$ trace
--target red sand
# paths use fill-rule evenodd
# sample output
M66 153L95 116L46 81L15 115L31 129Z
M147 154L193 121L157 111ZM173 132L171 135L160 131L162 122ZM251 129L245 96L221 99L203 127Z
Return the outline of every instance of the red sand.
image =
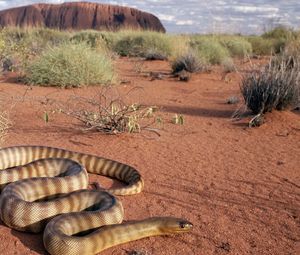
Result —
M121 198L125 209L125 220L141 219L153 216L171 216L183 217L194 223L194 230L190 233L165 237L152 237L112 248L102 253L108 255L121 255L134 250L145 255L257 254L300 254L300 176L299 172L300 160L300 122L299 113L291 112L275 112L267 116L265 124L258 128L247 128L247 119L233 123L230 118L238 106L225 104L226 99L234 95L239 95L239 74L229 74L227 81L221 80L223 74L217 67L212 73L195 75L189 83L183 83L166 76L161 80L150 81L150 78L136 72L139 67L145 73L152 71L170 72L168 62L145 62L141 66L132 60L122 59L120 63L120 78L131 82L117 87L122 94L137 86L143 88L130 93L130 101L162 107L160 114L166 119L171 119L175 113L183 114L185 122L183 126L165 123L159 132L161 136L147 130L137 134L124 134L112 136L94 132L83 133L76 130L76 121L70 119L61 114L50 114L50 123L45 123L42 118L43 112L52 108L51 103L45 104L45 96L55 99L66 100L71 95L88 96L100 90L95 87L66 90L51 88L35 87L29 88L21 84L7 83L0 83L0 94L8 99L7 106L11 107L11 117L13 124L3 146L33 144L60 147L83 152L96 154L129 164L137 168L145 178L145 189L141 194ZM37 235L17 232L0 223L0 254L47 254L43 247L41 234Z

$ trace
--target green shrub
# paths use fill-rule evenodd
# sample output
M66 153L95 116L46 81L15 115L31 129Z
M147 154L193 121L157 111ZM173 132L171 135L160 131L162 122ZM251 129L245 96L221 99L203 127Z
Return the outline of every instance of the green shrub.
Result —
M116 51L119 55L124 56L142 56L143 50L143 46L145 42L144 38L142 37L135 37L128 36L121 38L122 39L116 41L115 45L113 47L114 51Z
M262 35L263 38L267 38L280 39L282 38L287 40L290 39L294 38L295 35L293 31L290 29L286 27L282 26L278 26L271 30L266 32Z
M253 53L257 55L262 55L267 56L265 55L270 55L275 52L274 51L275 45L274 47L275 40L273 39L269 39L258 36L250 36L246 39L251 43L252 47Z
M59 46L50 48L28 66L26 74L26 79L28 83L38 85L68 87L79 87L87 85L107 84L113 82L115 75L111 61L105 54L101 54L92 49L85 43L71 44L73 43L65 43Z
M172 38L168 35L155 32L145 31L144 32L138 31L120 31L115 37L112 49L122 56L145 57L147 52L151 51L161 55L167 56L167 57L171 55L172 51Z
M290 29L283 26L279 26L263 34L261 38L270 39L273 41L273 51L276 53L280 53L285 47L288 42L295 39L297 35L294 31Z
M224 58L226 59L222 60L221 64L225 72L227 73L235 71L236 69L234 62L232 58Z
M289 59L283 59L279 60L272 58L269 65L265 69L258 72L254 71L243 78L241 86L241 91L245 101L246 106L255 114L262 114L266 112L270 112L275 109L278 110L284 110L296 106L300 98L300 70L299 65L290 65Z
M219 39L223 46L228 49L229 52L232 57L244 57L250 55L252 52L252 46L250 42L249 42L245 39L241 37L235 36L223 36Z
M70 33L66 32L62 32L57 30L53 30L44 28L36 29L5 28L0 31L1 42L0 51L0 60L1 62L9 60L13 63L12 70L19 71L24 71L30 61L43 52L47 46L55 46L60 44L69 40ZM2 45L5 45L4 50Z
M191 45L198 53L201 58L205 59L208 63L213 64L219 64L226 58L230 57L229 51L215 38L211 37L201 37L194 40L192 40Z
M84 42L91 46L91 47L96 48L100 46L110 47L112 43L112 37L108 35L110 34L107 32L101 32L93 30L83 30L85 31L78 32L74 35L71 37L71 41L77 43Z

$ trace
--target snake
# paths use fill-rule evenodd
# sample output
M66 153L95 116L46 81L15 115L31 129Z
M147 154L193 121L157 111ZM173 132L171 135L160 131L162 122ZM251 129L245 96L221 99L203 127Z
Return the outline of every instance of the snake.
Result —
M82 255L97 254L106 249L121 244L151 236L166 235L188 232L194 225L186 219L168 216L164 217L151 217L140 220L128 221L123 222L124 214L124 209L120 200L117 196L133 195L141 192L145 184L140 173L134 168L126 164L94 155L87 154L64 149L44 146L27 146L13 146L0 149L0 218L7 226L18 231L38 233L43 231L43 241L45 249L52 255ZM125 184L121 187L113 187L105 190L101 188L93 189L88 189L89 182L88 173L100 175L119 180Z

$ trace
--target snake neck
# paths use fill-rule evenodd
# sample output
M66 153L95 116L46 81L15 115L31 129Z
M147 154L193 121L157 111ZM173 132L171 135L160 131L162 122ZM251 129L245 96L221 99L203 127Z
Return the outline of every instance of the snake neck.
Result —
M140 239L152 236L171 234L164 230L161 226L161 218L152 218L140 221L128 222L120 224L112 225L105 226L100 229L95 234L102 237L98 239L103 241L101 251L110 247L121 244Z

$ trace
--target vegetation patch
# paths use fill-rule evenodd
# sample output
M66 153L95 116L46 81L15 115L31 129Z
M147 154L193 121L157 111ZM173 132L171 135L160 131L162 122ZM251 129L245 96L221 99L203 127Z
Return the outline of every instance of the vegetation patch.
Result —
M193 52L188 52L176 58L172 63L172 72L175 74L184 70L191 73L196 73L198 72L207 70L207 65L198 55Z
M254 71L243 78L241 86L241 91L245 101L246 106L255 114L259 115L274 110L283 110L293 108L298 104L300 96L300 70L299 65L291 65L292 58L282 58L278 61L277 57L272 57L266 68L260 71Z
M114 90L109 86L104 88L91 98L79 97L74 97L70 99L66 108L66 103L63 103L59 111L67 115L80 121L85 126L84 130L93 130L107 134L117 134L125 132L134 133L139 132L143 129L149 128L149 125L154 122L154 113L157 107L147 107L135 103L131 104L128 104L123 101L117 91L117 96L114 96Z
M250 56L252 53L252 47L251 43L242 37L240 36L221 36L219 39L221 43L229 52L232 58L233 57L237 57L242 58L246 56Z
M49 48L38 58L29 65L26 71L26 81L31 84L45 86L74 87L80 87L88 85L111 84L116 78L111 60L105 53L101 53L91 48L85 43L64 43L58 46Z
M36 29L5 28L0 31L0 60L6 71L15 71L24 72L31 60L38 56L49 46L56 46L60 44L69 40L70 34L69 32L62 32L57 30L53 30L44 28ZM8 66L7 63L11 63Z
M213 64L219 64L225 59L230 57L230 53L229 52L216 38L210 37L199 37L195 39L197 40L192 40L191 42L191 46L196 50L199 56L200 57L206 60L208 63Z
M122 56L145 57L151 52L155 52L155 54L167 57L172 54L172 46L173 44L171 36L165 34L154 32L146 31L142 32L132 31L121 31L116 34L114 40L113 44L112 49Z
M222 66L225 73L227 73L234 72L236 69L234 62L232 58L226 58L222 60L221 65Z

